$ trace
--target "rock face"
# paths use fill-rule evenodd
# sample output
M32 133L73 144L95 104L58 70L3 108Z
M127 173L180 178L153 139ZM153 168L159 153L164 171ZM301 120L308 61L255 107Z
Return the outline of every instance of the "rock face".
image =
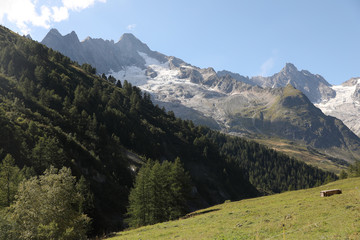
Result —
M124 69L127 66L135 66L142 69L146 69L144 60L138 53L138 51L145 53L160 62L164 62L168 59L164 55L150 50L147 45L143 43L133 35L129 33L124 34L117 43L111 41L100 39L95 39L88 37L84 41L80 42L75 32L63 36L55 29L51 29L49 32L41 42L43 44L51 48L60 52L81 64L88 63L95 67L98 73L107 73L111 71L117 72Z
M360 102L360 81L359 84L357 84L354 92L352 95L353 100L357 102ZM360 78L358 79L360 80Z
M117 43L100 39L87 38L81 44L74 33L62 37L56 30L51 30L42 42L48 46L58 50L76 61L90 63L98 69L98 73L110 74L120 80L126 80L133 84L150 93L155 103L173 111L179 117L192 120L195 124L200 124L232 134L244 136L268 136L286 139L310 146L338 158L344 159L351 162L355 159L360 157L360 139L339 120L325 115L311 103L333 99L337 92L325 79L318 75L314 75L305 70L299 71L294 65L289 63L278 73L270 77L254 77L250 78L226 71L217 72L212 68L201 69L186 63L180 59L167 56L151 50L143 43L131 34L124 34ZM358 98L358 91L352 97Z
M43 39L41 43L54 49L62 53L66 56L70 57L71 59L80 63L84 63L87 57L88 56L84 56L80 42L75 32L74 31L67 35L63 36L55 29L51 29L44 39Z
M329 99L335 96L335 91L331 88L331 84L328 83L323 77L319 75L315 75L305 70L299 71L292 63L287 63L285 67L279 72L270 77L263 77L259 76L250 78L246 78L238 74L233 73L225 71L218 72L218 75L222 76L228 74L237 80L250 84L254 86L257 85L263 87L270 87L272 88L283 87L289 84L293 85L297 89L301 91L314 103L320 102L325 99Z
M360 137L360 78L353 78L338 86L331 86L324 78L319 75L315 75L305 70L299 71L297 69L293 64L289 63L279 72L270 77L257 77L247 78L235 73L224 71L216 73L220 76L228 75L239 81L247 83L253 86L271 87L272 88L283 87L290 84L305 94L315 106L321 109L326 114L337 118L341 120L356 134Z
M305 94L313 104L320 109L326 114L337 118L343 121L356 135L360 136L360 83L359 78L353 78L338 86L331 86L322 76L312 74L306 70L298 71L294 64L288 63L280 72L270 77L254 77L250 78L242 76L239 74L226 71L217 72L218 76L230 76L240 82L244 82L253 86L257 86L274 88L283 87L290 84Z

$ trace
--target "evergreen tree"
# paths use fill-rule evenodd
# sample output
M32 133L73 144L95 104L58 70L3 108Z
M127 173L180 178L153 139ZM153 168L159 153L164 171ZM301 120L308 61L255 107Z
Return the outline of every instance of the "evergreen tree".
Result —
M87 212L93 209L94 205L93 200L94 197L91 191L90 190L90 186L88 182L86 180L84 176L81 176L76 185L76 189L78 192L78 193L83 197L79 198L79 210L78 210L80 213L85 212Z
M93 67L89 64L85 63L81 65L81 68L85 70L87 72L92 74L96 74L96 68Z
M34 72L34 73L36 80L37 80L41 83L45 83L46 81L47 75L46 71L43 66L36 66Z
M33 164L35 168L35 170L39 173L43 172L46 169L53 165L56 167L60 167L64 164L66 157L65 157L63 149L59 147L59 141L55 138L45 136L43 137L39 137L39 139L35 146L32 150L32 157L34 162Z
M137 227L149 224L151 216L150 215L150 184L149 180L153 163L149 160L139 171L135 181L134 187L131 191L129 196L129 200L128 215L130 216L128 220L130 226Z
M0 165L0 207L8 207L13 201L19 184L23 178L23 175L19 168L15 165L15 161L13 157L9 154L8 153Z
M189 174L184 170L183 166L179 157L175 159L174 165L173 163L170 171L170 182L171 196L170 209L169 216L171 220L179 217L186 213L185 204L190 197L191 185L190 178Z
M168 196L170 192L168 187L166 190L168 183L168 175L165 171L167 161L162 164L156 161L151 170L149 181L150 181L150 187L149 191L150 199L150 220L148 224L154 224L158 222L162 222L167 220L166 216L167 204L170 200Z
M137 227L145 225L152 224L178 218L179 217L186 213L186 203L190 195L190 176L185 172L183 167L179 158L177 158L173 164L165 160L161 165L158 161L154 163L149 162L141 168L136 178L134 187L131 191L129 197L128 216L129 214L128 222L131 227Z
M120 80L118 80L116 81L116 85L118 88L122 88L122 85Z

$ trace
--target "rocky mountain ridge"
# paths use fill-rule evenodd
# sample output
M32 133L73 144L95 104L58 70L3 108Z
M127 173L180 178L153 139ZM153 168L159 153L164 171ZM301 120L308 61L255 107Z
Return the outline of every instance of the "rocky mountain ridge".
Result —
M80 42L80 41L77 35L74 31L68 34L63 36L55 29L51 29L49 32L41 42L43 44L64 54L80 64L88 63L96 67L98 73L107 73L111 70L117 72L123 69L123 66L135 66L144 69L145 60L137 53L140 51L161 62L166 62L166 56L162 54L150 50L148 46L137 39L134 35L127 33L122 35L118 42L106 40L99 38L97 39L89 37Z
M258 76L250 78L244 77L238 74L226 71L222 71L218 72L218 75L223 76L227 74L240 81L250 84L254 86L268 87L273 88L283 87L290 84L301 91L314 103L319 102L325 99L329 99L335 96L335 91L331 89L331 85L321 76L317 74L315 75L308 71L304 70L299 71L292 63L287 63L283 69L278 73L274 74L273 76L267 77Z
M184 62L180 59L164 55L151 50L139 40L131 34L124 34L117 43L100 39L96 40L89 38L80 43L72 34L60 37L58 42L66 41L71 38L78 50L71 52L77 57L68 56L74 60L90 63L97 68L99 73L103 72L120 80L126 80L151 94L154 102L171 110L179 117L192 120L196 123L206 125L235 135L279 137L298 142L318 149L331 155L351 162L360 157L360 139L354 134L339 120L325 115L308 100L317 101L333 98L336 92L324 78L304 70L300 71L292 64L287 64L282 71L270 77L256 77L248 78L227 71L217 72L211 68L201 69ZM67 50L61 49L62 44L52 40L49 35L41 42L65 54ZM101 54L97 55L98 49L102 49Z
M216 74L220 76L228 75L239 81L247 83L253 86L269 87L273 88L286 86L287 84L291 84L297 89L304 93L316 107L320 108L326 115L332 116L342 120L354 133L360 136L360 124L358 120L360 117L360 82L358 82L358 78L353 78L338 86L334 86L330 84L321 76L317 74L313 74L305 70L298 71L296 67L291 63L287 63L285 67L279 72L270 77L254 77L250 78L242 76L239 74L226 71L220 71Z

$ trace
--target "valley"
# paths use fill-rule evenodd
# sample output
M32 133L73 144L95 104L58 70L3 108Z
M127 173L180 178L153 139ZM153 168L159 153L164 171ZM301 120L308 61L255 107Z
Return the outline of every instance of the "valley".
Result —
M56 0L0 0L0 240L31 240L212 239L216 240L239 239L360 239L360 78L358 65L360 29L358 25L358 5L352 1L343 2L295 1L180 1Z
M344 100L333 100L343 98L340 92L341 87L331 86L322 76L303 70L299 71L293 64L289 63L278 73L268 77L246 77L227 71L216 71L212 68L201 69L172 56L168 56L152 50L132 34L124 34L117 43L108 40L88 38L80 42L74 32L63 36L53 28L41 42L55 49L82 63L89 63L96 67L99 73L104 73L122 81L126 80L146 92L150 93L153 102L161 107L174 112L176 116L191 120L198 125L204 125L231 135L245 137L249 139L258 139L264 143L269 139L293 142L285 149L276 147L276 143L266 145L306 160L307 163L337 172L353 162L360 157L360 139L351 130L355 132L358 125L357 114L360 108L356 105L356 101L352 104L355 95L356 81L348 89L347 95L352 94L344 104L348 107L334 106ZM64 46L77 46L75 51L69 51L69 47ZM99 49L105 49L100 54ZM298 149L303 149L299 155ZM326 115L338 117L337 119Z
M61 180L59 173L66 172L72 186L72 194L81 196L71 208L86 220L81 226L81 235L85 237L87 226L91 231L88 236L96 236L125 228L130 194L136 181L138 171L145 162L158 161L164 163L177 161L189 175L191 194L180 211L175 216L231 200L237 200L278 193L292 189L302 189L321 185L326 182L338 179L338 175L311 166L253 141L219 132L203 126L196 126L193 121L180 119L172 112L155 105L149 92L143 91L126 80L118 81L112 76L98 75L93 67L86 63L81 65L58 52L30 39L21 36L4 27L0 27L0 120L2 133L0 137L0 159L25 178L22 184L13 173L15 179L5 179L1 173L2 181L11 182L11 194L0 187L0 230L7 234L16 233L14 239L29 232L36 238L41 234L54 238L58 231L66 235L65 226L56 225L63 219L69 220L66 224L74 224L69 217L51 217L52 222L48 222L47 214L42 215L41 207L48 209L56 206L55 202L46 199L28 200L24 185L31 186L44 177ZM206 90L199 98L216 96L220 98L226 96L228 81L220 82L212 87L210 70L204 70L203 74L208 73L207 83L197 84L186 75L197 76L196 69L189 67L184 71L184 78L173 85L197 90ZM248 94L256 94L262 102L261 93L270 93L275 90L254 87ZM290 87L284 91L286 97L301 95L299 91ZM23 209L21 201L40 204ZM241 84L233 86L234 91L241 91L245 86ZM14 216L8 209L16 208L21 213ZM35 214L34 221L29 220L28 210ZM18 189L23 194L22 200L15 197ZM1 164L0 171L7 171L8 167ZM53 230L47 233L40 225ZM179 64L179 60L171 59L173 64ZM49 191L37 189L48 196ZM155 198L154 203L163 202ZM50 189L45 183L44 189ZM23 220L14 222L14 218ZM36 193L33 198L40 196Z

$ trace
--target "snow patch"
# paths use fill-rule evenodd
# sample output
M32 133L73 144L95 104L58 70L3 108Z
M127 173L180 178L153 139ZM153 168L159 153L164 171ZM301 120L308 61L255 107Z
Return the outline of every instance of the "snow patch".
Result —
M138 54L144 59L146 63L145 66L156 65L161 65L161 63L157 60L158 59L152 58L145 53L138 51Z
M324 114L333 116L343 121L345 125L351 129L355 134L360 135L360 102L355 100L352 96L355 90L357 85L349 86L337 85L339 86L332 86L332 89L336 92L336 96L328 100L325 100L320 103L314 105L322 110ZM360 84L360 79L358 79L357 84Z
M145 66L149 67L157 73L157 77L152 78L145 75L146 69L142 69L138 67L134 66L125 67L125 68L117 72L111 70L108 75L111 75L118 79L122 81L126 80L132 84L139 87L143 90L153 93L161 94L162 95L167 94L166 89L170 89L177 85L182 84L192 84L189 79L179 79L178 76L181 72L177 69L170 69L170 65L169 62L161 63L157 60L153 58L142 52L138 52L140 56L144 59L146 63ZM163 93L159 92L161 91L166 91Z
M146 84L148 80L145 74L145 70L135 66L128 66L130 67L125 67L124 69L117 72L115 72L111 69L108 74L108 76L111 75L117 79L122 81L126 80L132 84L132 85L139 86Z
M145 60L145 66L150 68L157 73L156 77L152 78L145 75L146 69L141 69L135 66L126 67L122 70L118 72L110 71L109 74L122 81L126 79L128 81L139 88L152 94L156 100L164 102L179 103L187 107L189 107L201 112L206 116L211 117L224 125L226 115L223 109L215 107L223 102L226 95L220 93L218 89L213 89L191 82L190 79L181 79L178 77L180 74L180 70L176 68L171 69L169 62L162 63L142 52L138 52L141 57ZM184 65L185 68L192 68L194 67ZM209 96L216 96L210 99Z
M335 97L328 100L323 101L320 103L315 105L320 108L326 110L324 111L330 112L333 110L335 110L340 106L344 104L353 104L354 100L352 99L352 95L356 89L356 85L352 86L345 86L340 85L336 86L332 86L331 88L336 92L336 96Z

